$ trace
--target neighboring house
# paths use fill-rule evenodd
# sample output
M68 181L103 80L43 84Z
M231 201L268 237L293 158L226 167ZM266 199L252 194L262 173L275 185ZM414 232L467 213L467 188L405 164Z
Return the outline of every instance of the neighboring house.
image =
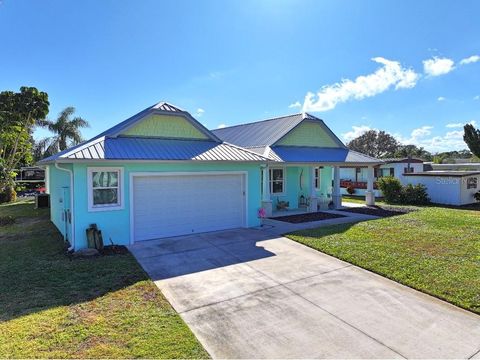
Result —
M320 119L307 114L300 114L212 131L208 130L187 112L167 103L162 102L148 108L88 141L39 162L46 168L51 207L51 220L70 243L73 250L87 247L86 228L95 223L102 232L105 244L131 244L137 241L233 228L259 226L258 210L263 206L270 216L279 201L288 201L290 209L308 206L304 211L317 211L319 202L332 202L337 206L341 206L339 166L369 166L370 174L369 188L373 190L373 166L381 163L376 159L348 150ZM375 201L372 193L368 198L369 202Z
M477 202L473 195L478 192L480 188L480 171L448 171L434 170L429 171L405 174L409 183L414 185L418 184L422 184L426 186L429 197L433 203L453 205L462 205L471 204Z
M432 162L428 162L430 163L425 163L424 170L441 170L445 171L452 170L457 171L455 170L470 171L480 171L480 163L476 162L464 162L452 164L436 164Z
M380 159L384 162L374 168L374 174L375 182L379 177L390 176L396 177L404 185L408 183L408 179L405 176L406 173L416 173L424 171L423 160L412 158L388 158L386 159ZM367 184L368 169L365 167L347 167L342 167L340 171L341 183L341 190L342 194L347 194L347 187L352 186L355 188L355 195L365 195ZM377 197L382 196L381 190L377 189L376 184L374 186L374 192Z

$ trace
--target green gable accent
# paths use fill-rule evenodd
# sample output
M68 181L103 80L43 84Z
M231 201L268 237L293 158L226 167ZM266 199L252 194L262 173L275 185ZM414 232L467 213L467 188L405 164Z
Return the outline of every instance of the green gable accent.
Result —
M311 121L304 121L278 141L275 145L298 146L327 147L339 147L338 143L331 136L323 127L321 124Z
M208 139L208 137L198 129L188 120L182 116L162 115L151 115L125 131L121 135L133 136L156 137L172 138L195 139Z

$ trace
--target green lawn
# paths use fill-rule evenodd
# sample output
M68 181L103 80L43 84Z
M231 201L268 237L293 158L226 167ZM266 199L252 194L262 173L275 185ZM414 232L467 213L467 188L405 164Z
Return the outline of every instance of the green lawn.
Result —
M130 254L71 260L64 254L62 238L48 219L48 210L34 210L31 201L9 205L0 205L0 216L16 216L16 224L0 228L0 358L201 358L205 359L208 355L186 325Z
M291 239L414 288L445 300L464 308L480 314L480 211L474 211L436 207L426 207L404 215L352 224L339 225L301 231L288 235Z
M357 203L361 204L365 204L365 198L364 196L350 195L342 195L342 201L344 202ZM377 205L382 204L384 204L383 198L376 198L376 203Z

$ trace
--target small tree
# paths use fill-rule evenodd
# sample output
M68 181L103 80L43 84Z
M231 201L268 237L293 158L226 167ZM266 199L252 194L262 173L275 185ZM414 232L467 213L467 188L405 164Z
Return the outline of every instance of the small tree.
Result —
M385 177L378 178L377 184L378 188L382 191L384 199L388 203L393 204L401 202L402 194L402 186L400 182L397 178L390 176Z
M480 130L475 128L474 126L470 124L466 124L464 127L464 140L467 145L472 153L477 157L480 157Z
M48 95L44 92L39 91L33 87L21 87L20 92L4 91L0 93L0 191L7 191L7 200L11 199L13 192L14 179L15 175L14 169L18 167L21 162L27 162L31 161L31 135L35 125L41 125L47 114L49 106Z

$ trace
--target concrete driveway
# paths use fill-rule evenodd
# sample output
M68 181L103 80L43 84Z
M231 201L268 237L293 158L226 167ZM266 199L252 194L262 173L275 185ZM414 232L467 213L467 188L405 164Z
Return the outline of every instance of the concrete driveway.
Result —
M276 237L259 230L240 229L234 230L143 242L131 246L131 251L212 356L216 358L474 358L480 359L480 317L451 305L294 242L283 237Z

